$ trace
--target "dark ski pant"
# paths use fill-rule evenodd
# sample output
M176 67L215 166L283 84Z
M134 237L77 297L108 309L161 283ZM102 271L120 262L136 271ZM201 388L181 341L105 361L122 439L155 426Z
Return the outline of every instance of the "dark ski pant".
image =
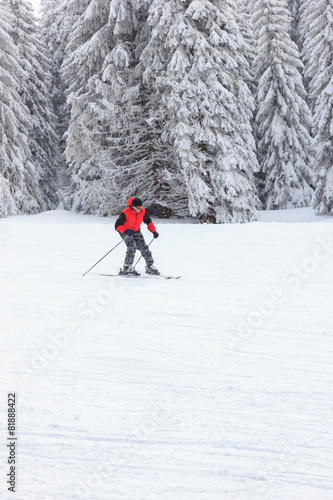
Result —
M141 232L139 231L134 233L130 236L120 235L124 240L127 247L126 255L125 257L124 266L132 266L134 261L136 250L138 250L141 252L142 256L145 260L147 266L151 266L154 262L153 259L152 254L147 245Z

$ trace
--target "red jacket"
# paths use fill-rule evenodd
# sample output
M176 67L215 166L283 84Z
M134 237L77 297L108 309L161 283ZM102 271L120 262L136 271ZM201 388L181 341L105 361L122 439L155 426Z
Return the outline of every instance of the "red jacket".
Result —
M129 198L126 209L122 211L115 224L115 229L123 235L126 229L130 229L136 232L140 230L141 222L145 222L150 232L155 233L156 229L150 217L143 208L138 214L136 211L131 208L131 204L134 198Z

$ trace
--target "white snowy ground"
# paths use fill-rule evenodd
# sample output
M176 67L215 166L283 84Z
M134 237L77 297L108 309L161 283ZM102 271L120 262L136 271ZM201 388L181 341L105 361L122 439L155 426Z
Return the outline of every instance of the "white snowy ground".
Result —
M1 381L0 498L22 500L76 499L121 500L220 500L239 499L333 500L333 218L315 217L311 209L289 211L261 213L258 222L242 225L204 225L155 221L161 237L151 245L157 266L164 274L181 275L181 280L106 278L99 273L116 273L122 264L125 247L121 245L83 279L82 274L119 241L112 220L80 215L58 210L34 216L14 217L0 220L1 269L0 273L1 297L0 377ZM7 392L18 392L17 494L7 492ZM148 242L151 234L143 229ZM137 269L143 270L142 260Z

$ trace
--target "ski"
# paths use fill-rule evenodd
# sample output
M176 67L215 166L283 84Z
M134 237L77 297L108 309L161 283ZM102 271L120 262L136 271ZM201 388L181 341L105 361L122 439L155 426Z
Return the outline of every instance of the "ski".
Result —
M179 279L182 277L180 276L158 275L136 275L138 276L133 275L115 274L100 274L100 276L109 277L118 277L142 279L160 279L158 278L165 279L169 279L167 280L174 279Z

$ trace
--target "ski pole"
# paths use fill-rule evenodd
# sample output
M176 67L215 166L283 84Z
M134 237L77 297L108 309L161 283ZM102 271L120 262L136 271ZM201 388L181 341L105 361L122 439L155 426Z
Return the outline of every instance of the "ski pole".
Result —
M108 252L97 262L87 271L81 276L83 277L87 274L100 262L110 253L118 246L122 243L123 240L122 240L116 245Z
M134 269L142 257L142 255L141 255L135 264L134 267ZM153 238L148 245L147 248L149 248L149 247L154 240L156 238Z

